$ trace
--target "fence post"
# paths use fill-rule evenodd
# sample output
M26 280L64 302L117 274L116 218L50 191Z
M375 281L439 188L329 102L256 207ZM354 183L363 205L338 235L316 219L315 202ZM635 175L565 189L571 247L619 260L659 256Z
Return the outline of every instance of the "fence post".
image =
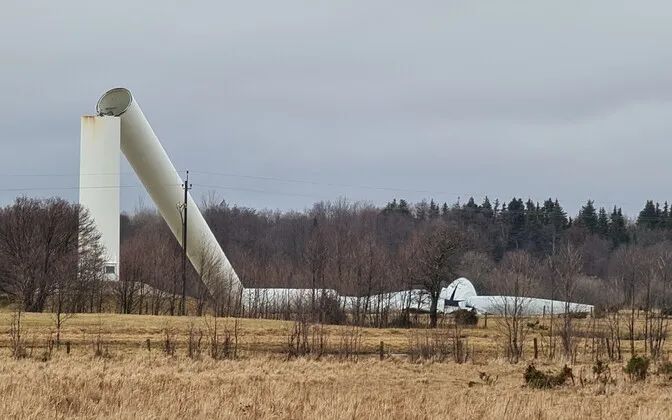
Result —
M534 351L534 359L536 360L538 357L538 341L536 337L533 339Z

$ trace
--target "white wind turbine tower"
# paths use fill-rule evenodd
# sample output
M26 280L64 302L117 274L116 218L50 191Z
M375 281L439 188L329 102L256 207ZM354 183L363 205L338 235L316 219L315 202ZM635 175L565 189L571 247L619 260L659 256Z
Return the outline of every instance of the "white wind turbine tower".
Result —
M114 88L105 93L97 102L97 116L82 116L81 123L80 177L80 204L88 209L99 230L106 254L105 271L109 278L118 278L119 268L120 207L119 203L120 171L120 150L124 154L163 218L178 241L182 245L183 225L178 204L184 202L183 182L145 117L130 91L124 88ZM187 256L199 274L204 260L209 259L231 283L234 292L243 288L236 273L191 196L187 191Z

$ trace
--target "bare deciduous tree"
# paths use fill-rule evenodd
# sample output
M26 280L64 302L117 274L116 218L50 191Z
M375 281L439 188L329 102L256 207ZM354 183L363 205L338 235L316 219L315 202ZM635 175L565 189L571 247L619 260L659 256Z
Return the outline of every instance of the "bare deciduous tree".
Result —
M24 198L18 198L15 203L0 210L0 290L22 305L24 310L39 312L45 310L50 304L56 314L59 331L63 313L82 311L85 305L84 301L99 291L102 274L102 249L99 243L100 236L86 210L60 199L43 200Z
M411 240L409 246L415 248L415 267L414 278L428 293L430 297L430 327L434 328L437 324L437 309L439 297L442 288L457 278L464 253L468 248L468 238L464 231L459 227L438 222L427 225L423 231Z
M567 243L562 245L557 253L553 258L553 262L554 273L557 277L560 296L564 302L561 327L559 331L563 347L565 359L571 360L574 354L574 341L575 335L571 302L575 300L575 293L582 267L582 257L578 250L571 243Z
M496 291L501 295L492 299L497 299L494 306L498 309L498 326L503 339L506 357L512 363L518 363L523 355L525 341L530 329L526 321L526 315L530 301L528 297L532 291L533 283L536 277L537 266L536 261L525 251L514 251L504 255L502 262L495 272L495 277L497 282Z

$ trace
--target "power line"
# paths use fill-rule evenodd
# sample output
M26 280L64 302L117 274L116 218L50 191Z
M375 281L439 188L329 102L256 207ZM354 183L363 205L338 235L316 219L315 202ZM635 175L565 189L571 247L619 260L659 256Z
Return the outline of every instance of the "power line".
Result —
M277 182L327 186L345 188L352 188L395 192L404 193L427 194L438 196L468 196L479 195L472 193L466 194L427 190L423 189L401 188L386 186L379 186L324 182L310 180L269 176L262 176L245 174L210 171L191 171L194 173L208 175ZM195 184L204 188L220 189L249 192L263 194L303 197L320 200L326 199L310 194L285 192L274 190L222 185ZM89 186L85 187L73 186L47 186L23 187L0 188L0 192L15 192L44 191L115 188L113 186ZM117 175L117 173L102 173L86 173L82 174L68 173L50 173L22 174L12 173L0 175L4 177L60 177ZM633 202L611 201L611 205L625 206L636 204ZM120 185L119 188L139 188L141 185ZM134 175L134 172L120 172L119 175ZM176 171L177 175L185 173L185 171ZM598 200L606 203L611 200ZM166 184L166 186L175 186L175 184ZM339 194L345 196L348 194Z
M338 187L345 188L353 188L377 190L401 192L414 193L434 194L441 195L450 195L455 193L441 191L437 191L414 189L400 188L384 186L375 186L365 185L347 184L324 182L314 181L302 179L283 178L277 177L227 173L200 171L191 171L195 174L211 175L229 177L244 178L289 183L295 183Z
M386 186L377 186L323 182L303 179L287 178L271 176L262 176L243 174L206 171L192 171L192 173L205 175L209 175L238 178L287 183L291 183L328 186L346 188L351 188L375 190L405 193L428 194L436 196L471 197L480 195L496 197L496 195L490 195L486 193L473 193L475 192L464 193L406 188L402 188ZM612 201L600 199L599 201L608 201L619 206L623 206L635 204L635 202ZM313 197L308 195L284 193L283 195L293 195ZM258 190L250 189L249 192L269 192L265 190ZM233 187L217 187L219 188L234 189Z
M226 185L203 184L197 183L192 185L203 188L249 192L261 194L303 197L318 200L330 199L328 198L311 194L296 193L264 189L259 189ZM117 186L109 185L101 186L54 186L24 187L0 188L0 192L17 192L40 191L74 190L89 189L104 189L117 188L124 189L145 187L141 185L121 185ZM167 187L182 186L182 184L156 184L153 186L163 186ZM622 206L623 202L612 202L618 206ZM507 211L511 214L515 214L516 211ZM507 204L503 200L502 204ZM340 195L347 196L345 193ZM610 210L608 207L604 209ZM524 211L519 212L524 214Z
M210 171L191 171L192 174L198 174L219 176L252 179L288 183L296 183L314 185L332 186L337 187L367 189L402 192L431 194L442 195L462 195L466 196L475 195L486 195L488 194L470 192L466 194L453 192L386 186L378 186L355 184L325 182L303 179L277 177L273 176L262 176L245 174ZM18 173L12 173L0 174L0 177L59 177L80 176L129 175L135 175L135 172L102 173L38 173L34 174ZM175 174L184 174L185 170L177 170Z
M111 185L109 186L88 186L84 187L74 186L65 186L45 187L5 188L0 188L0 192L12 192L35 191L65 190L95 189L100 189L123 188L138 188L142 185L121 185L117 186ZM155 184L152 186L179 186L182 184Z
M32 174L20 173L16 173L0 174L0 177L64 177L87 176L91 176L118 175L135 175L135 172L105 172L95 173L38 173ZM181 174L186 171L176 171L176 174Z
M266 194L277 195L296 196L309 198L314 199L322 199L310 194L294 193L287 192L258 189L251 188L230 186L218 185L211 185L195 183L194 186L205 188L218 189L222 189L240 191L257 193Z

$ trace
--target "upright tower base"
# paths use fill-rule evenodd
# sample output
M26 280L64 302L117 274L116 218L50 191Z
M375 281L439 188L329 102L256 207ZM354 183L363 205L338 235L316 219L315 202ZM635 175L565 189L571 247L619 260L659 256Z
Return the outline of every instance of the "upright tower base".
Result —
M120 238L120 195L119 191L120 175L120 155L121 123L120 118L109 116L82 116L81 121L80 173L80 190L79 201L80 205L88 210L91 217L94 221L101 236L101 242L105 249L105 277L110 280L119 280Z

